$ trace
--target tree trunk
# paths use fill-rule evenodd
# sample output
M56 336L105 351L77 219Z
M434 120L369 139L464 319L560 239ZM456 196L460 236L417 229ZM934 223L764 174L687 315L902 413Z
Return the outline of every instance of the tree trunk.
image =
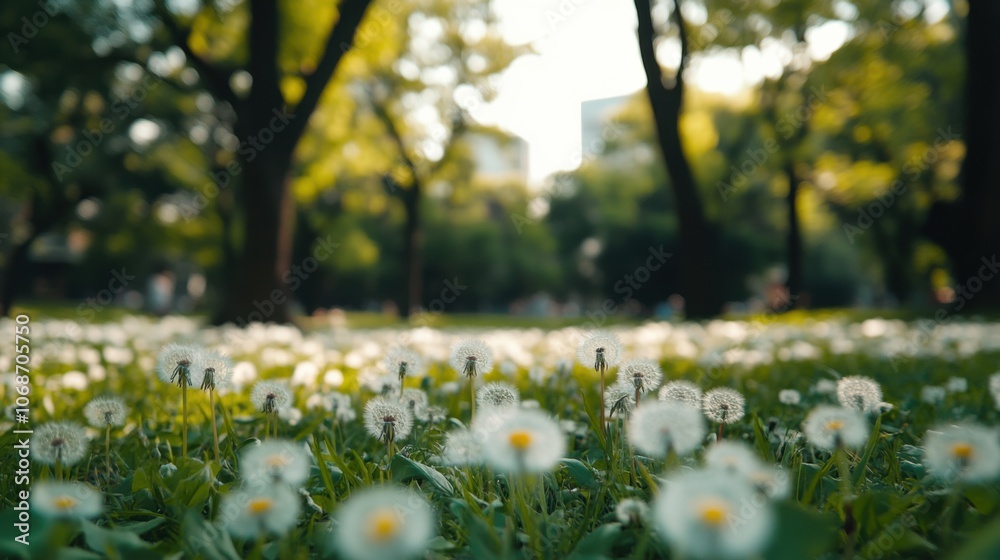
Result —
M802 252L801 231L797 211L797 198L800 181L795 169L795 165L791 160L785 163L785 172L789 185L786 201L787 207L788 228L787 237L787 261L788 271L787 284L788 298L785 309L790 310L796 308L796 303L803 290Z
M5 258L5 269L0 287L0 316L9 316L18 290L23 284L24 277L28 272L28 257L31 245L37 236L32 234L29 238L17 244Z
M682 52L681 64L671 86L665 84L663 74L655 55L656 30L652 22L650 0L634 0L638 19L638 39L642 61L647 80L646 91L652 109L659 147L670 179L679 225L679 259L682 295L685 299L685 315L693 318L713 316L721 310L722 298L717 286L715 234L705 215L699 193L681 143L679 121L683 95L683 73L687 58L687 39L685 25L679 9L674 9L673 14L679 27Z
M407 279L406 293L399 311L403 317L408 318L422 307L423 272L421 248L422 244L422 232L420 211L421 187L420 181L415 177L409 189L405 189L402 195L405 211L405 217L404 234L405 238L404 257Z
M935 204L930 213L924 231L943 248L948 255L957 290L967 306L981 309L1000 305L1000 279L985 276L998 273L983 263L990 263L1000 250L1000 190L997 183L1000 172L1000 107L995 94L1000 90L1000 76L996 67L1000 54L1000 3L993 0L968 0L969 11L966 22L966 154L960 174L961 194L956 202Z

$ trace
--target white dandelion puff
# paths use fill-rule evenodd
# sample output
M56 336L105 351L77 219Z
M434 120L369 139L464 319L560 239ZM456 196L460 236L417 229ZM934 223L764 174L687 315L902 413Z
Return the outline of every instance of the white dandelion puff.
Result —
M605 396L605 408L607 417L612 418L616 415L620 418L625 417L636 408L635 393L632 388L622 383L616 383L607 388Z
M741 393L733 389L724 387L709 390L703 397L702 407L706 417L712 422L722 424L731 424L742 419L745 413L745 399Z
M657 497L653 505L654 524L659 533L681 557L703 559L734 559L755 557L768 545L774 530L774 515L768 503L747 511L746 504L756 504L755 491L744 478L720 476L717 471L689 471L675 477Z
M397 347L390 350L385 357L385 364L386 370L389 374L396 375L400 381L407 377L419 377L424 375L424 365L423 361L417 353L405 347Z
M468 429L461 428L446 433L441 460L442 464L453 466L467 466L481 464L484 456L480 439Z
M427 393L420 389L414 388L405 388L402 392L401 401L409 410L412 416L416 420L423 421L427 421L427 411L429 404L429 399Z
M994 401L995 407L1000 410L1000 373L995 373L990 376L988 385L989 389Z
M660 389L658 395L659 401L672 402L676 402L699 408L701 405L703 393L700 387L690 381L682 380L676 380L665 383Z
M936 386L926 386L921 389L920 398L925 403L933 405L939 404L943 402L946 396L947 392L944 387Z
M963 393L968 391L968 383L967 379L959 377L950 377L947 382L945 386L948 392L953 393Z
M763 468L764 464L753 450L746 443L730 441L721 441L709 447L705 454L704 459L706 467L732 473L743 475L758 469Z
M551 471L563 456L566 449L565 437L556 421L540 410L515 409L502 414L484 414L477 418L473 428L474 433L488 434L483 444L484 457L488 465L499 472L520 474L529 473L539 473Z
M366 404L363 415L365 428L371 436L384 443L401 440L408 436L413 426L413 418L407 407L395 399L382 396L371 398Z
M784 389L779 391L778 398L779 402L786 405L797 406L801 403L801 395L798 390L790 389Z
M839 403L843 406L866 412L877 412L879 405L883 399L881 387L877 382L867 376L850 376L840 379L837 383L837 395Z
M78 482L58 482L44 481L33 484L30 494L31 510L51 519L91 519L100 515L103 509L103 498L101 494L88 485Z
M265 380L257 383L252 387L250 398L253 405L256 409L266 414L275 414L282 409L290 407L292 403L292 396L285 384L277 381Z
M578 362L587 367L592 367L595 371L602 372L617 365L621 359L622 349L622 344L618 336L608 331L595 331L583 339L578 347L577 356Z
M350 396L339 392L331 392L329 396L330 411L338 421L345 422L354 421L357 417L357 413L353 407Z
M865 444L869 436L869 427L866 420L859 410L853 408L822 405L812 410L803 423L803 430L808 441L815 447L829 451L833 451L842 446L851 449L857 448Z
M623 363L618 370L618 378L619 382L629 385L637 392L643 393L651 391L659 387L663 377L662 371L657 361L650 359L635 359Z
M664 457L672 450L678 455L687 455L696 449L705 439L707 428L704 417L699 409L675 402L653 402L638 409L630 416L628 434L630 444L641 453L658 458Z
M85 406L83 411L88 423L92 427L104 429L108 426L121 426L125 423L129 409L121 398L114 396L101 396L93 399Z
M938 478L946 481L959 480L966 482L986 482L996 479L1000 474L1000 437L997 430L972 423L944 426L927 432L924 441L924 462L929 472Z
M493 367L493 351L487 344L479 340L471 339L456 344L452 349L449 361L452 368L457 372L467 377L472 378L489 373Z
M491 408L506 409L516 407L520 404L520 396L516 387L511 384L504 382L491 382L483 385L477 391L477 403L482 409Z
M222 497L219 514L220 524L233 536L239 538L252 539L262 535L283 535L296 525L301 509L301 501L297 495L287 487L282 485L269 486L271 487L256 486L246 489L236 490Z
M790 480L786 471L778 466L761 465L744 473L744 475L757 492L770 499L775 500L781 500L786 499L790 496L791 488Z
M71 422L48 422L34 429L30 451L32 460L43 464L54 465L58 463L65 466L73 465L83 458L87 450L87 441L85 429L77 423Z
M162 348L158 356L156 370L161 380L168 383L173 383L179 386L183 383L188 387L201 385L203 373L198 371L196 367L192 367L196 362L201 351L199 347L191 345L170 344Z
M260 484L267 485L277 482L296 487L304 483L308 478L312 464L312 460L305 450L302 445L289 440L280 439L265 441L260 443L243 452L240 463L240 474L245 484L252 485Z
M338 548L341 556L346 560L392 560L414 558L422 555L427 551L430 540L434 537L436 522L434 512L425 498L412 490L390 487L364 489L354 494L342 504L336 515L338 524L332 536L332 544Z
M648 505L644 502L635 498L625 498L616 505L615 512L615 518L624 526L640 526L645 525L648 519L649 511Z
M225 387L229 384L232 378L233 366L232 360L226 356L216 351L203 351L198 356L194 366L201 371L202 379L199 387L203 390L214 390Z

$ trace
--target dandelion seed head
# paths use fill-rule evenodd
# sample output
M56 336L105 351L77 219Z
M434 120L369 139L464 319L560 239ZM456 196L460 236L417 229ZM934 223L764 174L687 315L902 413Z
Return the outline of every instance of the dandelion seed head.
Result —
M1000 435L996 429L973 423L964 423L958 425L942 426L927 432L924 439L924 463L930 473L939 479L947 481L988 482L1000 477Z
M301 444L289 440L279 439L271 439L251 447L243 452L240 463L240 475L246 485L269 485L277 482L296 487L304 483L308 478L312 464L312 460Z
M363 416L365 428L371 436L385 443L390 439L397 441L404 439L409 435L413 425L413 417L407 406L394 398L383 396L378 396L369 400L365 406Z
M837 394L838 400L842 406L866 412L877 412L883 397L880 385L871 378L864 376L847 376L837 381Z
M925 403L934 405L939 404L944 401L947 392L944 387L936 386L926 386L921 389L920 398Z
M596 371L606 370L617 365L621 361L622 344L618 336L608 331L599 330L589 334L582 340L578 348L577 357L579 363Z
M423 555L435 533L434 529L436 522L434 512L425 498L412 490L392 487L376 487L357 492L342 504L337 514L338 524L332 536L332 544L337 547L345 560L390 560L412 558Z
M968 391L968 383L967 379L959 377L950 377L947 382L945 386L948 392L953 393L963 393Z
M763 463L752 449L746 443L730 441L721 441L709 447L704 456L704 461L707 468L742 475L764 467Z
M427 411L429 404L429 399L427 393L420 389L414 388L405 388L402 392L401 402L408 408L413 418L419 421L427 421Z
M458 343L452 349L449 361L452 368L461 375L473 378L490 372L493 368L493 352L490 346L480 340L470 339Z
M486 414L478 415L472 429L475 434L484 434L483 450L486 463L498 472L521 474L547 472L553 470L566 451L565 438L557 422L541 410L521 409L511 409L502 413Z
M424 363L420 356L410 349L403 347L395 347L388 352L385 358L385 365L387 373L401 379L408 377L419 377L425 374Z
M275 485L269 486L255 485L245 489L239 489L223 496L220 508L219 522L221 526L236 538L253 539L263 535L283 535L296 525L301 509L301 501L298 495L284 485Z
M635 393L634 388L617 381L605 390L605 404L606 414L608 418L618 417L623 418L632 412L636 408Z
M702 398L703 394L701 388L689 381L683 380L676 380L665 383L660 389L658 395L659 401L669 402L673 401L697 408L701 406Z
M101 494L88 485L78 482L64 482L42 481L32 484L30 496L31 509L44 517L52 519L91 519L100 515L103 509L103 498Z
M801 401L801 395L798 390L790 389L785 389L780 391L779 390L778 398L779 402L786 405L795 406L799 405Z
M635 498L625 498L616 505L615 512L616 519L624 526L641 526L645 524L649 515L649 506L644 502Z
M520 396L516 387L509 383L503 382L491 382L483 385L477 391L477 404L482 408L490 408L506 409L519 406L520 401Z
M1000 410L1000 372L991 375L989 379L988 385L989 391L991 394L996 408Z
M481 464L483 460L483 452L480 439L468 429L456 429L446 433L441 460L442 464L453 466L468 466Z
M732 424L742 419L745 413L745 399L741 393L733 389L725 387L719 387L706 392L703 398L702 406L705 416L714 423Z
M646 455L658 458L665 457L671 449L678 455L687 455L701 445L707 433L707 428L704 417L699 409L676 402L657 402L648 403L637 409L630 417L628 427L628 438L631 445L640 452Z
M101 396L93 399L85 406L83 411L88 423L92 427L104 429L108 426L121 426L125 423L129 409L121 398L114 396Z
M255 408L265 414L276 413L283 409L290 407L292 402L292 395L284 383L278 381L264 380L257 383L252 387L250 398L252 403Z
M35 428L30 451L32 460L43 464L54 465L58 462L65 466L73 465L83 458L87 450L87 440L84 428L75 422L48 422Z
M168 344L162 348L158 356L156 370L158 375L162 381L179 385L186 379L186 387L196 387L202 384L203 372L198 371L196 367L192 367L197 361L202 348L192 345Z
M232 379L233 373L233 363L231 359L219 352L206 350L199 353L194 366L202 373L202 380L199 387L203 390L214 390L228 386Z
M850 449L855 449L864 445L867 441L870 430L866 420L860 411L853 408L822 405L812 410L803 423L803 431L808 441L815 447L829 451L834 451L841 445Z
M649 392L659 387L663 377L662 371L657 361L643 358L644 359L636 359L625 362L619 367L618 374L618 381L633 386L633 391L637 389L641 392Z

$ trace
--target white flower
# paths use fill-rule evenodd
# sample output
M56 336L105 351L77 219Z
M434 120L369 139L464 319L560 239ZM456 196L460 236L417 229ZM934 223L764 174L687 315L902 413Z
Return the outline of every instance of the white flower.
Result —
M957 377L950 377L946 384L946 388L948 392L954 393L967 392L968 388L968 382L965 378Z
M806 418L803 425L803 431L811 444L821 449L832 451L836 450L840 445L853 449L864 445L869 437L869 425L859 410L852 408L823 405L815 408Z
M706 467L743 475L763 467L763 462L749 446L741 442L722 441L710 446L704 456Z
M995 406L996 408L1000 409L1000 373L995 373L990 376L989 381L989 390L994 400Z
M924 463L930 473L943 480L961 480L967 482L986 482L996 479L1000 474L1000 437L997 430L972 423L948 426L928 431L924 440Z
M334 368L326 371L323 376L323 383L333 388L338 388L344 383L344 376L341 370Z
M944 387L934 386L926 386L921 389L921 400L926 403L934 405L943 402L946 396L946 390Z
M606 414L609 419L613 417L617 414L619 418L627 416L636 407L635 394L634 389L620 382L617 382L606 389L605 396L605 404Z
M332 536L332 544L338 548L341 556L346 560L394 560L418 557L426 552L430 540L434 537L436 522L434 513L429 504L421 495L411 490L391 487L377 487L358 491L343 503L336 515L338 524Z
M519 406L520 396L516 387L506 382L493 382L491 383L486 383L477 390L477 403L482 408L494 408L505 409Z
M396 375L401 380L407 377L418 377L423 376L425 372L423 361L418 354L407 348L403 347L396 347L388 352L385 359L385 364L387 372L392 375Z
M363 414L365 428L371 436L383 442L398 441L407 437L412 429L413 421L412 415L404 404L395 399L378 395L367 402Z
M254 446L243 452L240 463L240 473L245 483L252 485L256 484L267 485L278 482L294 486L298 486L304 483L308 478L311 467L311 459L300 444L288 440L279 439L265 441Z
M768 502L759 505L752 487L743 477L721 476L715 471L688 471L669 481L665 488L657 497L653 505L655 527L661 535L680 556L699 559L739 559L756 557L770 541L774 526L773 513Z
M196 368L202 372L202 380L200 386L201 390L213 390L227 386L231 381L233 373L233 361L226 356L218 352L212 351L203 351L197 355L198 359L192 367Z
M83 458L87 450L87 440L84 428L75 422L49 422L35 428L30 451L32 460L43 464L54 465L58 462L65 466L73 465Z
M837 392L837 383L832 380L828 379L820 379L812 386L811 391L816 393L823 394L831 394Z
M645 524L648 518L649 508L645 502L635 498L625 498L616 505L615 512L615 516L619 523L625 526L640 526Z
M455 345L452 350L449 362L453 369L464 376L473 378L490 372L493 367L493 351L488 345L481 341L472 339L463 341Z
M128 408L120 397L113 396L103 396L92 399L84 408L84 415L91 426L102 429L108 426L121 426L125 423L128 412Z
M856 409L865 412L877 412L882 399L882 391L880 385L869 377L861 376L848 376L839 380L837 384L837 394L838 400L842 406Z
M720 387L708 391L703 398L702 407L706 417L712 422L726 424L731 424L738 421L745 415L745 400L742 394L732 388Z
M661 402L657 401L646 404L635 411L631 416L628 426L629 443L643 454L659 458L665 457L671 449L679 455L685 455L693 451L704 441L707 429L704 417L698 408L675 402Z
M758 467L743 473L747 480L749 481L756 491L773 500L780 500L788 498L791 491L791 487L789 477L785 470L777 466L770 466L762 464Z
M621 359L622 345L617 335L607 331L595 331L583 339L578 347L577 358L580 364L599 372L606 370L617 365Z
M332 392L329 396L330 410L338 421L347 422L355 420L358 415L352 406L351 400L349 396L343 393L337 392Z
M702 398L703 394L701 388L689 381L683 380L676 380L665 383L660 389L658 396L659 400L668 402L672 401L681 403L698 408L701 406Z
M276 413L282 409L291 406L292 396L284 383L276 381L264 380L255 384L251 391L250 399L254 407L264 413Z
M162 381L179 385L186 380L186 386L201 386L203 373L191 367L196 362L201 351L200 347L189 345L169 344L161 349L157 362L157 373Z
M248 539L253 539L263 534L282 535L289 531L296 524L301 508L301 502L298 496L286 486L276 485L270 487L256 486L249 489L235 491L223 496L218 517L220 525L234 537Z
M790 389L779 390L778 398L779 402L783 404L795 406L799 405L801 401L801 394L796 390Z
M31 508L33 512L37 512L44 517L56 519L89 519L99 516L103 509L103 496L88 485L78 482L62 482L42 481L33 484L30 494Z
M429 405L429 399L427 393L420 389L414 388L405 388L402 393L401 401L409 410L414 419L422 421L426 421L427 417L427 409Z
M441 458L441 462L446 465L455 466L477 465L481 463L483 453L480 439L467 429L461 428L446 433L443 451Z
M636 359L625 362L621 365L618 372L618 378L619 382L629 385L640 392L648 392L657 388L662 381L663 375L659 365L655 360L649 359Z
M297 363L294 369L289 384L294 387L299 386L306 386L311 387L315 385L319 374L319 367L314 363L310 361L306 361Z
M540 410L516 409L502 414L484 414L477 416L473 426L473 432L477 435L484 434L483 449L487 464L497 471L509 473L537 473L551 471L563 457L566 449L565 438L557 422Z

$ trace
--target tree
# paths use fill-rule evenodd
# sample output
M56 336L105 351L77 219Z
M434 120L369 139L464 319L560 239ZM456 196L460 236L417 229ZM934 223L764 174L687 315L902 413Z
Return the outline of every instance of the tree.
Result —
M650 0L634 0L638 21L638 35L641 58L647 82L646 91L653 114L660 152L667 167L679 225L679 253L682 293L685 298L685 308L687 317L704 317L716 314L721 310L722 298L717 286L716 276L720 271L717 264L716 232L707 219L696 183L682 145L679 126L684 90L684 70L688 60L688 39L683 16L676 0L671 13L678 31L680 47L680 63L673 78L666 78L656 57L656 47L659 34L652 20Z

